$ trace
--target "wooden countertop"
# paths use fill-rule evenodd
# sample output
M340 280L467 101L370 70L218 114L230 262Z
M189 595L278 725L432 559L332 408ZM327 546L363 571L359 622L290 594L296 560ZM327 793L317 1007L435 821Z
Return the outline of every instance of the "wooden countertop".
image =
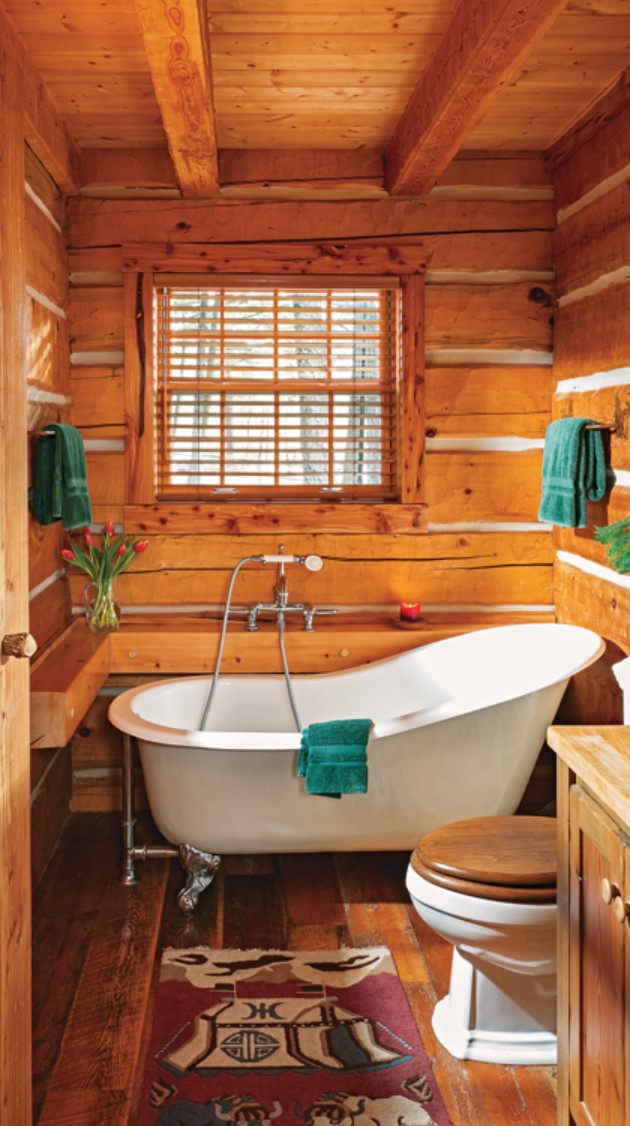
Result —
M548 731L548 743L561 759L575 774L591 793L607 807L615 818L630 832L630 726L613 725L607 726L551 726Z

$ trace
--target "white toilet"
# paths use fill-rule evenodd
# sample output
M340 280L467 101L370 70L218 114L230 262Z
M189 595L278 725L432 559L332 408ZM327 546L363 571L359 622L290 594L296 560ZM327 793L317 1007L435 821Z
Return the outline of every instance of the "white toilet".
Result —
M550 1064L556 1061L556 821L550 818L513 816L479 818L453 823L425 835L412 854L407 873L407 887L419 916L454 947L449 992L436 1006L431 1023L441 1044L456 1058L508 1064Z

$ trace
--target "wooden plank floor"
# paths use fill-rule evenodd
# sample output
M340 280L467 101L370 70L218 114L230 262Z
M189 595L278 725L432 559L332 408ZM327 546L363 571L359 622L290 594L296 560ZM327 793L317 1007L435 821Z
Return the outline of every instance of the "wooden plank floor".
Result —
M125 1126L135 1120L160 953L164 947L206 945L213 947L315 949L384 944L392 951L415 1018L454 1126L552 1126L556 1121L554 1072L552 1068L512 1067L457 1062L437 1044L429 1021L434 1003L447 991L451 948L424 925L411 907L403 882L408 855L400 853L226 857L212 888L203 894L195 915L186 920L175 907L175 896L184 881L178 861L150 861L139 865L140 883L130 890L119 883L119 823L114 814L73 814L67 823L58 847L35 893L33 911L34 1123L49 1126ZM151 826L142 825L140 840L151 840Z

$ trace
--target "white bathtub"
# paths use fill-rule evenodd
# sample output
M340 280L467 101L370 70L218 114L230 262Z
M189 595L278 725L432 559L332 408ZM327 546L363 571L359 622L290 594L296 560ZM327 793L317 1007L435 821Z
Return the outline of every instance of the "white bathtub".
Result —
M215 853L239 853L403 849L412 848L422 834L451 820L515 812L570 676L597 660L605 645L592 631L567 625L525 624L482 630L421 647L391 658L343 672L292 678L302 725L340 718L367 717L375 721L368 745L369 785L366 795L345 795L340 799L308 795L295 770L299 743L282 675L221 677L206 732L197 731L212 678L202 677L165 680L124 692L110 705L109 718L116 727L137 738L150 806L155 822L168 841Z

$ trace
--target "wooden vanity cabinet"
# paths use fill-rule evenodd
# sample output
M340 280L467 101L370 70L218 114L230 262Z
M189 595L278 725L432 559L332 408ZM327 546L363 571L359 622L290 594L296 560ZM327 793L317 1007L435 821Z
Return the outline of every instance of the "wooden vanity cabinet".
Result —
M611 770L601 789L596 785L597 755L590 739L588 761L592 768L581 773L579 760L569 753L564 758L562 740L549 739L558 754L558 820L559 844L558 895L559 931L558 995L558 1126L630 1126L630 728L616 728L624 733L628 745L625 769L619 777L613 808L605 799L613 794L614 764L610 758L606 765ZM550 732L569 733L569 728L552 728ZM587 732L588 728L572 729Z
M628 1018L627 971L630 964L630 933L624 916L630 895L630 853L628 845L616 824L578 784L570 787L569 840L569 947L568 970L569 1018L569 1121L581 1126L625 1126L630 1120L626 1112L627 1090L625 1059Z

